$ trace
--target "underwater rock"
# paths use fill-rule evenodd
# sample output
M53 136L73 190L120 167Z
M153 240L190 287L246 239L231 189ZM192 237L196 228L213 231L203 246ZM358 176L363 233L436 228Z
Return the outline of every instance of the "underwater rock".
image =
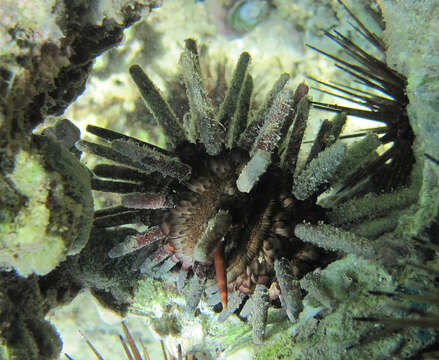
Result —
M407 358L435 341L434 332L425 328L401 330L372 323L358 321L356 317L379 313L385 318L407 317L410 309L398 305L392 306L385 299L369 294L368 290L394 291L398 288L394 282L411 283L418 291L428 284L424 272L420 273L418 269L409 269L401 267L386 268L375 262L369 262L351 254L334 262L317 274L310 274L300 282L307 292L303 302L305 310L300 316L298 323L287 331L281 332L266 341L263 349L257 354L256 359L263 359L281 357L291 359L362 359L379 358L384 359ZM413 283L413 278L420 279L417 285ZM406 274L402 276L404 270Z
M36 276L31 276L26 279L19 277L12 272L9 273L3 272L0 275L0 285L2 290L0 296L0 316L2 319L0 327L0 335L1 339L0 354L0 359L35 360L54 360L58 359L62 344L54 327L48 322L43 319L53 302L45 291L46 291ZM56 292L51 292L51 294L56 296Z
M0 266L8 269L15 268L23 277L32 273L46 274L69 254L76 254L85 246L91 226L92 204L88 171L58 142L47 137L31 135L32 129L48 115L61 113L84 89L86 79L96 56L121 40L124 28L138 20L143 9L149 9L153 3L148 1L132 7L129 1L112 10L112 14L119 13L117 20L105 17L106 9L86 2L60 5L53 10L44 3L36 14L28 14L26 6L18 7L7 2L5 9L17 23L5 22L4 26L10 26L6 35L1 37L0 42L8 42L8 46L2 47L5 56L1 56L0 65L3 84L0 105L0 158L2 199L0 203L2 210L0 229L2 244ZM90 5L100 16L89 18L78 14Z
M47 136L34 135L30 151L20 150L14 160L14 167L11 173L2 176L3 182L9 187L1 192L9 199L8 203L2 203L3 211L0 227L1 248L0 263L3 269L14 269L22 276L27 276L33 273L43 275L48 273L70 254L76 254L84 247L88 239L92 222L93 204L90 179L88 170L60 143Z
M28 132L42 121L46 115L54 114L58 115L83 92L87 78L95 58L104 51L119 43L122 39L124 29L140 19L142 13L155 6L153 1L136 2L136 6L129 1L121 1L118 7L106 7L98 1L81 1L50 6L44 1L34 1L31 9L39 11L32 12L24 1L22 5L7 1L5 5L5 12L8 16L4 24L5 30L0 40L2 50L0 64L3 87L3 98L0 104L1 112L5 115L1 123L1 147L10 140L11 123L17 124L13 131Z
M81 153L74 145L80 138L80 131L70 120L66 119L60 119L52 126L44 129L41 133L41 135L49 136L56 140L60 142L71 152L80 160Z
M411 11L413 3L408 0L400 1L396 3L388 0L379 0L386 26L383 37L387 47L387 63L406 76L408 80L407 95L410 100L409 111L411 113L410 122L423 150L437 159L439 152L439 109L438 104L439 88L437 84L437 75L439 71L439 50L437 45L438 37L436 30L439 11L436 2L424 1L416 5L416 12ZM434 170L437 175L439 170Z
M410 117L410 123L416 136L415 151L418 155L418 161L423 162L423 154L426 153L436 159L439 158L439 91L438 81L439 65L438 35L436 30L439 11L436 2L424 1L416 5L416 11L409 11L413 5L412 1L406 0L396 2L385 0L379 1L386 27L383 37L387 47L387 63L396 69L407 77L407 95L410 101L407 107ZM431 161L425 159L423 173L424 181L416 211L411 219L406 219L405 230L414 236L427 226L431 226L436 220L439 213L438 209L439 197L438 185L439 181L439 166Z
M96 56L121 41L124 29L140 19L141 14L155 6L153 1L136 2L134 6L130 1L120 2L117 7L108 7L98 2L68 2L51 6L44 2L34 2L31 7L6 1L3 9L6 17L2 25L6 31L0 38L1 47L0 66L1 71L0 132L0 182L2 215L0 221L0 231L2 244L0 260L1 267L9 269L14 268L24 277L32 273L46 274L68 255L76 254L83 248L87 241L91 226L93 206L91 196L89 173L64 146L47 136L31 135L33 128L41 123L47 115L60 114L84 89L86 80ZM75 130L62 141L68 141L67 148L71 148ZM60 125L51 136L62 135L58 130L63 131Z
M58 276L62 277L66 276L71 279L83 289L90 289L91 292L103 306L110 308L120 314L125 314L132 299L132 295L139 284L139 275L131 270L133 263L133 257L129 256L113 259L107 256L108 253L114 246L135 233L135 230L129 228L113 229L104 229L94 227L91 232L89 240L85 248L77 256L71 256L58 268L53 272Z
M79 282L67 277L71 275L62 264L55 275L51 271L70 255L78 254L87 243L93 219L93 207L89 171L79 163L77 149L70 153L72 141L78 134L74 127L58 124L45 136L32 134L33 129L44 121L48 115L59 115L81 94L95 58L104 51L120 42L125 28L131 25L154 6L154 1L124 1L108 6L99 1L77 1L73 2L33 1L2 1L0 48L0 267L8 272L1 273L2 291L0 298L2 322L1 334L3 347L0 355L10 359L57 359L62 345L54 328L43 320L49 308L72 300L80 288ZM40 279L31 274L47 275Z

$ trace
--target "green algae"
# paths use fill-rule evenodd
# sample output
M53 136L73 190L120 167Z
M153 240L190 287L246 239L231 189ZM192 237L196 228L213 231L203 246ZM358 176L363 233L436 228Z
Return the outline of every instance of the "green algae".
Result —
M64 242L61 236L47 235L47 228L50 223L50 210L46 206L46 200L49 194L50 184L52 180L47 174L41 163L41 157L21 151L16 155L15 168L9 179L13 182L20 193L27 198L26 204L13 219L9 218L7 222L2 224L1 228L2 242L2 266L11 266L24 276L34 272L41 274L47 273L57 265L62 258L65 251Z
M151 303L166 304L170 298L174 298L178 295L170 288L165 290L161 282L150 277L147 277L139 281L137 290L134 295L133 307L145 308L147 309Z

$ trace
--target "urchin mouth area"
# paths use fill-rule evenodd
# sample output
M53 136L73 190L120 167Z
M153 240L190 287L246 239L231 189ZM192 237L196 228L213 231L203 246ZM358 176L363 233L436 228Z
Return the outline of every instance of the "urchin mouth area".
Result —
M287 177L279 167L272 165L248 194L240 192L235 183L248 158L246 152L236 148L214 156L207 155L204 151L191 144L185 144L179 153L183 161L192 167L192 175L190 180L180 184L179 199L174 208L169 210L165 216L162 226L169 229L168 240L174 252L173 259L181 264L182 270L187 271L191 269L210 281L214 281L214 265L218 249L221 248L221 261L224 268L227 290L230 294L237 291L249 296L258 284L268 286L275 280L274 261L282 256L292 262L294 274L299 278L324 262L319 262L321 251L303 243L294 237L293 230L296 224L306 219L314 223L325 219L325 210L316 205L314 201L298 201L289 194L290 182L285 180ZM216 273L218 269L215 262Z
M192 175L190 180L177 184L178 200L175 207L164 216L164 225L169 228L169 242L175 250L175 258L182 262L184 268L192 267L195 261L206 264L212 264L213 258L213 252L219 242L223 241L231 225L242 220L238 215L245 203L247 197L238 192L235 185L237 171L241 168L246 159L245 153L239 150L226 151L219 155L213 156L208 155L196 145L186 143L182 146L179 153L183 161L192 167Z

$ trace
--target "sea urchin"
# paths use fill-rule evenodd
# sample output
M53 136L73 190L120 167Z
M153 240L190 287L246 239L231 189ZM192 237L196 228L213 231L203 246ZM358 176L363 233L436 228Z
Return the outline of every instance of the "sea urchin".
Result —
M347 116L343 112L325 126L329 136L318 137L303 171L296 167L310 108L307 85L301 83L294 93L285 87L290 75L283 73L255 114L249 112L253 81L247 70L251 55L245 52L241 54L224 100L217 110L209 96L203 81L196 43L189 38L180 59L181 74L184 80L190 111L180 120L148 77L138 65L130 67L130 73L151 112L167 136L169 146L166 150L110 130L89 125L86 130L103 140L103 145L82 140L77 143L77 148L110 160L112 164L99 164L93 170L92 187L97 190L122 194L122 205L96 211L94 224L98 227L111 227L125 224L142 223L148 226L147 231L129 237L110 251L109 256L116 257L140 250L132 269L160 277L164 274L176 274L175 281L179 290L188 285L187 309L194 313L203 294L211 305L222 303L220 322L239 309L242 317L250 316L256 344L263 340L267 306L269 302L282 305L293 323L302 309L302 291L298 280L317 267L325 266L338 255L311 244L316 224L328 221L329 210L317 205L317 197L334 182L339 182L362 166L364 153L373 154L379 143L373 134L351 150L337 140ZM367 256L376 256L374 245L362 249L363 241L342 235L342 241L351 241L345 251ZM331 228L326 236L330 238L336 228ZM326 244L326 250L341 250Z

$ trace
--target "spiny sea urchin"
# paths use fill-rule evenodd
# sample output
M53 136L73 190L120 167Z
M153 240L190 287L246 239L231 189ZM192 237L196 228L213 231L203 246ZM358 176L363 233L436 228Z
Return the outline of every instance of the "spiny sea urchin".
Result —
M359 35L379 52L381 59L366 51L354 41L336 30L323 32L327 37L339 45L343 50L346 59L331 54L309 45L309 47L337 62L335 66L350 76L358 84L356 88L336 81L326 82L311 78L329 90L316 89L348 101L356 105L358 107L349 107L312 101L314 108L342 113L378 122L383 125L366 131L381 134L379 139L382 145L391 144L380 156L362 169L345 180L344 188L351 186L366 176L370 176L376 192L383 190L390 191L397 187L408 184L408 178L415 159L411 148L414 140L414 134L410 126L407 108L409 101L406 94L407 78L387 66L384 60L385 56L385 46L382 40L368 29L343 1L338 0L357 25L352 25L355 34ZM353 136L365 136L364 131L362 133Z
M92 126L87 126L87 131L99 137L106 145L81 140L77 145L80 150L90 152L114 162L95 166L92 187L97 190L122 194L122 205L96 211L95 227L109 227L142 222L149 227L145 232L130 237L110 251L109 257L117 257L138 250L139 254L132 268L157 277L173 277L178 289L188 286L187 308L193 313L205 292L209 305L223 304L220 322L239 309L242 317L250 316L256 344L263 341L267 304L280 302L293 323L301 311L302 288L298 280L317 267L325 266L338 255L334 252L351 253L368 258L390 258L401 253L398 246L388 241L370 242L359 236L376 237L396 225L388 220L396 206L399 210L402 198L406 206L416 201L416 193L405 189L374 202L376 194L353 200L335 208L323 208L317 204L317 198L331 185L349 180L349 187L359 183L358 174L365 170L369 174L377 161L387 164L388 158L375 152L381 141L372 133L349 148L338 140L346 118L345 108L336 108L340 113L334 120L325 123L315 141L303 171L297 166L298 156L307 122L310 105L307 86L301 83L293 94L285 87L290 75L282 74L257 112L250 115L249 106L253 85L252 76L246 71L251 57L248 53L241 54L226 95L218 110L214 107L203 82L196 43L189 39L180 59L180 66L186 89L190 111L180 120L142 69L136 65L130 67L130 72L152 114L165 131L169 144L166 150L110 130ZM369 59L370 66L382 66ZM354 53L362 53L360 48L354 48ZM364 211L351 211L362 206ZM340 226L352 233L333 227ZM370 101L372 107L378 100ZM388 252L383 253L383 244Z
M138 268L147 273L162 262L167 271L180 265L177 287L182 288L189 273L193 273L190 285L189 310L195 311L207 280L212 278L214 259L220 292L215 284L208 284L209 303L221 302L225 308L229 299L233 311L237 309L246 296L252 294L258 285L270 286L274 279L275 261L282 254L294 260L294 273L299 278L314 267L320 251L291 237L293 225L306 218L313 222L324 219L324 211L312 201L295 201L291 195L292 175L306 123L309 102L305 85L300 86L294 95L284 88L289 76L283 73L254 121L245 131L252 81L246 70L250 57L246 52L241 55L229 90L215 120L215 110L206 94L199 71L198 58L194 41L188 39L181 59L191 111L183 127L139 66L133 66L130 71L151 111L161 123L176 149L174 153L153 147L109 130L90 126L86 130L112 143L111 147L80 141L77 147L131 167L116 165L98 165L94 170L95 175L113 180L93 179L93 187L98 190L124 193L121 206L96 212L95 226L111 226L142 221L151 227L146 232L130 238L112 250L109 255L116 258L153 242L161 242L159 247L149 246L144 252ZM291 142L286 135L294 119L297 138ZM331 151L337 155L337 161L346 148L340 144ZM302 186L295 189L309 197L309 190L302 179ZM272 290L273 298L278 297L278 291ZM282 154L277 151L283 141ZM317 191L319 183L310 192Z

